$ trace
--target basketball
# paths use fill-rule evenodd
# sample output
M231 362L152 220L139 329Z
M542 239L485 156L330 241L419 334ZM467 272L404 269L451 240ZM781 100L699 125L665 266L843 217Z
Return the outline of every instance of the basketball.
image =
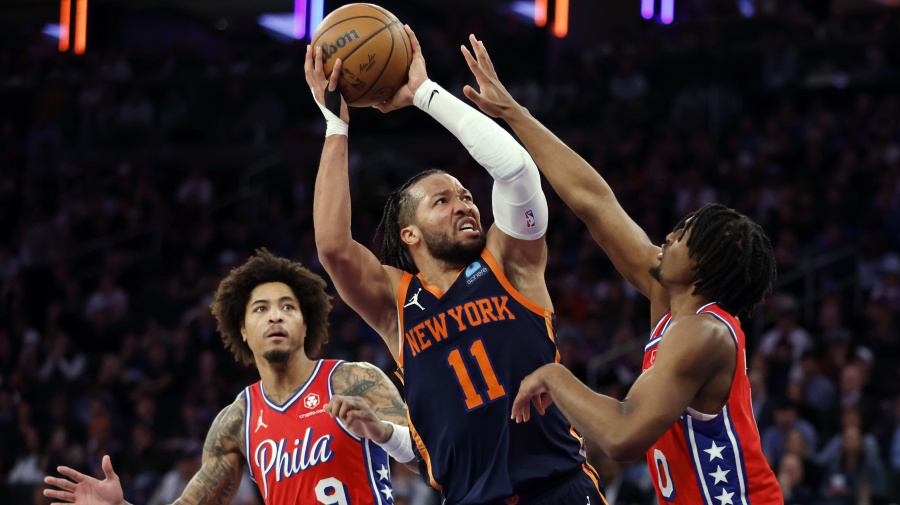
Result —
M341 58L343 66L338 87L348 106L362 107L371 106L391 98L406 81L412 54L410 41L401 22L389 11L373 4L355 3L337 9L324 18L312 37L313 46L322 46L325 77L330 77L336 60Z

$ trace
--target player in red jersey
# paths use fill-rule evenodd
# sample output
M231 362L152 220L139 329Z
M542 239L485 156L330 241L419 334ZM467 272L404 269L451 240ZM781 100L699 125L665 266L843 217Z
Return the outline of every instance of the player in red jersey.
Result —
M602 176L515 102L499 81L483 44L471 35L475 57L463 47L463 53L480 86L480 94L468 85L463 92L487 114L504 119L514 130L558 194L583 221L622 275L651 301L651 316L656 325L646 349L644 370L623 401L595 394L559 364L546 365L522 381L511 415L519 422L530 419L530 402L541 413L554 402L580 432L597 442L613 459L627 461L646 453L660 503L727 505L771 504L783 502L780 486L762 454L758 431L752 416L744 337L737 315L748 312L769 293L776 274L772 246L762 229L748 218L721 205L707 205L682 220L661 247L651 243L645 232L625 213Z
M405 462L412 458L405 407L395 387L380 370L371 364L312 359L327 341L328 314L332 306L323 279L298 263L274 256L263 248L220 283L212 307L222 338L238 360L257 367L262 380L248 387L213 421L203 449L202 466L176 503L186 505L229 503L233 499L247 463L267 505L322 504L389 505L393 503L387 452ZM44 481L62 490L45 489L45 496L82 505L124 504L122 488L107 455L101 463L107 479L100 481L67 467L58 467L61 474L73 480L49 477ZM358 422L358 412L368 404L382 420L396 424Z

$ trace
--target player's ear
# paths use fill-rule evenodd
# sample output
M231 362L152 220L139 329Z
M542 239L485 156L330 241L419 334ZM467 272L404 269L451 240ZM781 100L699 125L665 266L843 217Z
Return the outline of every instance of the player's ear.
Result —
M413 225L410 225L400 230L400 238L407 246L411 246L417 243L421 240L421 232L417 226Z
M242 323L240 330L240 332L242 336L243 341L246 342L247 340L247 334L245 326Z

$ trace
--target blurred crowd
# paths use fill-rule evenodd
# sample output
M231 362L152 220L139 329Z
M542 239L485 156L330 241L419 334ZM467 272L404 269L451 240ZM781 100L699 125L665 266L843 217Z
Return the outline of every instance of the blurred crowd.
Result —
M303 44L271 40L252 20L236 21L226 31L207 30L149 46L128 38L78 57L57 52L55 42L36 29L31 37L0 38L0 319L0 504L49 503L40 493L42 479L62 463L101 477L100 459L109 453L133 505L171 503L199 466L199 449L215 415L259 375L224 351L208 306L219 279L260 246L299 261L325 276L315 254L311 196L325 126L302 77ZM840 505L900 503L900 45L900 12L886 8L856 12L821 6L840 2L758 2L755 18L744 18L732 1L709 0L682 12L671 27L648 21L611 33L607 42L575 48L505 14L488 12L429 21L432 13L394 8L419 34L431 77L456 93L471 79L457 48L469 31L483 37L502 78L514 95L604 175L631 216L659 243L684 214L714 200L734 207L761 223L774 244L780 278L775 291L745 324L754 410L765 453L790 504ZM584 227L545 184L551 209L547 279L557 313L562 362L596 391L622 398L641 370L642 342L650 328L648 303L620 277ZM390 114L354 109L351 121L351 173L355 238L370 245L388 191L419 170L435 166L447 169L473 191L486 227L490 222L490 178L440 126L414 109ZM394 364L378 336L336 296L326 357L372 362L393 375ZM606 483L611 505L656 503L646 462L618 466L595 448L588 455ZM396 504L434 504L435 495L401 465L394 468ZM244 485L236 503L262 503L252 485ZM515 51L539 55L525 66Z

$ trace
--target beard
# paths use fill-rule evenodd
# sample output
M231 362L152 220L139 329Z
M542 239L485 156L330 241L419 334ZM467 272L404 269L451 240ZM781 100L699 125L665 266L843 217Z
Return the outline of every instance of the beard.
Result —
M665 285L662 280L661 275L661 264L650 268L649 273L655 280L665 287Z
M423 238L432 256L441 261L454 265L468 265L480 255L486 244L486 237L482 230L479 228L480 233L478 238L474 240L465 242L453 240L449 235L429 232L423 229Z
M267 360L271 364L280 364L287 363L291 355L291 350L271 350L267 351L263 354L263 358Z

